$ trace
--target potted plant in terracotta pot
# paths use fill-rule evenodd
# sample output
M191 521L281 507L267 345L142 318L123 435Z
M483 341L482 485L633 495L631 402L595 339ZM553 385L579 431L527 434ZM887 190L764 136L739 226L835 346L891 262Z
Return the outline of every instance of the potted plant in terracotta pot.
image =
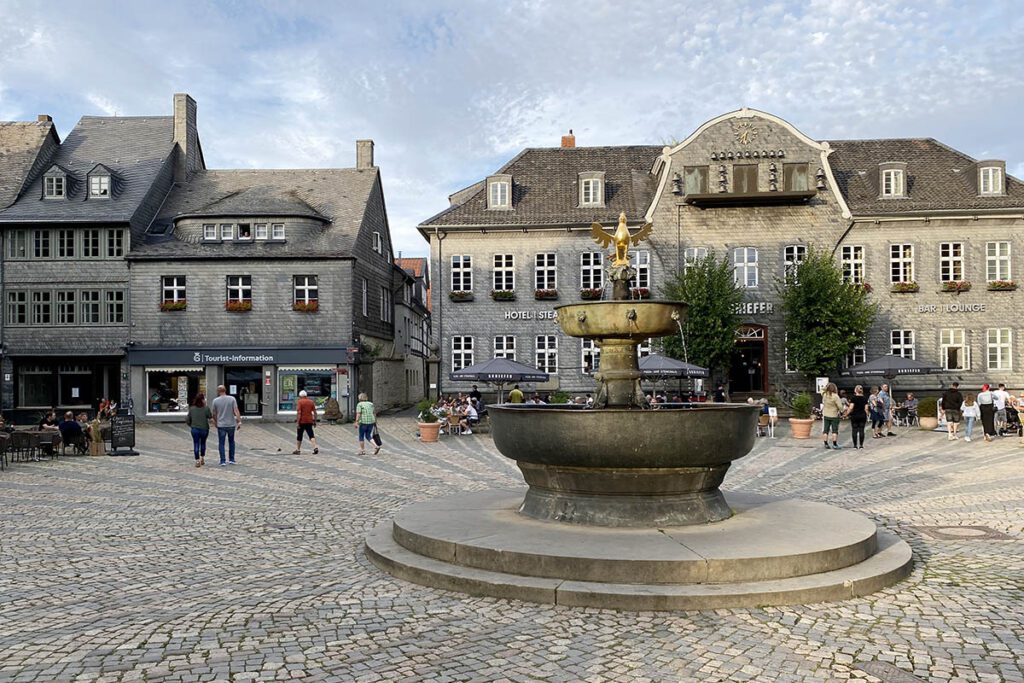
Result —
M792 404L792 415L789 419L793 438L800 439L806 439L810 438L811 427L815 421L811 418L812 398L808 393L801 393L794 398Z
M919 425L922 430L932 430L936 429L938 425L937 408L937 399L933 397L928 397L920 400L918 404L918 413Z
M437 442L440 427L440 423L437 416L432 412L433 402L429 399L424 397L416 406L418 413L418 426L421 442L428 443Z

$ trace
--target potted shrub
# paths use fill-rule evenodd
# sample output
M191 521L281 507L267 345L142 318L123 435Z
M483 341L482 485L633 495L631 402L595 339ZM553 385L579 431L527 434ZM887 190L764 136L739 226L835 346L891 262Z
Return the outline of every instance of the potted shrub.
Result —
M165 301L160 304L160 311L182 311L187 309L187 300L180 300L178 301Z
M299 301L293 302L293 310L296 311L310 313L314 313L318 311L318 300L307 301L309 302Z
M516 298L514 290L492 290L491 295L492 299L496 301L514 301Z
M936 429L938 425L937 408L937 399L933 397L927 397L920 400L918 404L918 411L919 425L922 430L932 430Z
M423 398L416 406L418 413L418 419L417 424L419 431L421 442L430 443L438 441L438 437L440 426L439 418L432 412L433 402L428 398Z
M1016 290L1018 286L1016 282L1012 280L997 280L988 282L988 291L1012 291Z
M789 419L793 438L800 439L806 439L810 438L811 426L814 424L815 420L811 418L811 412L813 399L809 393L801 393L794 398L791 406L792 410L792 415Z
M600 300L603 292L602 288L582 288L580 292L581 299L588 300Z
M454 302L473 301L473 292L464 290L454 290L449 292L449 299Z
M942 292L951 292L958 293L969 291L971 288L971 282L966 280L959 281L947 281L942 283Z
M891 292L896 293L915 293L919 291L919 285L914 281L906 281L904 282L897 282L892 284Z
M557 290L553 289L535 289L535 300L553 300L557 299Z
M231 312L243 312L252 310L252 300L229 300L225 302L225 310Z

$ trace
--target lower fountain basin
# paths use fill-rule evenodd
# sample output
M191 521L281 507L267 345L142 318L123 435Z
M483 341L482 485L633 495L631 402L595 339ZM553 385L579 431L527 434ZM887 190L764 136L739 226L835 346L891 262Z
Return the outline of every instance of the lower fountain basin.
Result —
M753 446L759 407L746 404L671 404L658 410L611 408L596 410L557 405L507 404L489 407L492 437L500 453L516 461L529 488L519 513L538 519L586 525L622 527L679 526L715 522L729 518L732 513L719 488L732 461L745 456Z

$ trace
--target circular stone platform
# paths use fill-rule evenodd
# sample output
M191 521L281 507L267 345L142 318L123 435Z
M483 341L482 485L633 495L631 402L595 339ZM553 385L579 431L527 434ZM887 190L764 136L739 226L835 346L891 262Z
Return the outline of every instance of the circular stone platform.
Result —
M463 494L408 506L391 521L374 529L366 540L366 555L379 567L400 578L425 585L472 594L567 605L636 610L704 609L817 602L844 599L869 593L899 581L911 572L911 548L891 533L881 532L865 516L822 503L735 493L724 494L735 513L730 519L710 525L654 528L614 528L571 525L528 518L518 513L526 489L513 489Z

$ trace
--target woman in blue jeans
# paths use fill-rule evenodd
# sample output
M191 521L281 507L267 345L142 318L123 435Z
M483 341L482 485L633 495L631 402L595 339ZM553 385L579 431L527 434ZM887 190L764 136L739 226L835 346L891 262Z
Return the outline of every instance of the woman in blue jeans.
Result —
M200 392L194 398L187 415L186 424L190 427L193 441L195 466L200 467L205 464L206 445L212 419L212 413L206 402L204 393Z

